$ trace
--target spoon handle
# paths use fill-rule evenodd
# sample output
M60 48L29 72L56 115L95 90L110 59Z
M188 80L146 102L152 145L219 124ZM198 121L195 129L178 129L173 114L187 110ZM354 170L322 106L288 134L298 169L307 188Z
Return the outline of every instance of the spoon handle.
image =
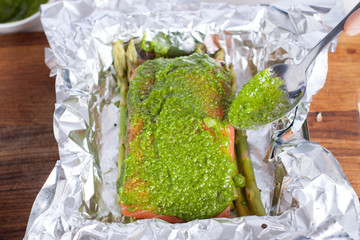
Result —
M360 8L360 1L346 16L346 17L339 22L319 43L312 49L298 65L305 72L316 57L322 50L324 48L335 38L344 30L344 26L347 19L351 16L353 12Z

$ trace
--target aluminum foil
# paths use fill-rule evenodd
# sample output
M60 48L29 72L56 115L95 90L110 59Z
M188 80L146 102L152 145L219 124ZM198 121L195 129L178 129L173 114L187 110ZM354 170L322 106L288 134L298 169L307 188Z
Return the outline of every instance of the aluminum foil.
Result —
M82 0L54 2L42 6L41 20L50 45L45 54L45 60L51 71L51 75L56 77L56 103L54 115L54 134L59 146L60 158L35 200L24 239L322 239L326 238L347 239L359 239L359 201L337 161L331 153L318 144L302 139L301 126L306 118L312 95L321 89L326 79L327 67L327 50L320 54L310 69L308 76L308 89L296 112L292 112L278 122L270 124L258 130L247 131L251 154L256 178L268 216L263 217L251 216L237 218L197 220L181 224L172 224L156 219L147 219L125 224L116 197L119 110L115 103L121 98L115 83L111 44L118 39L125 41L132 39L139 42L144 35L150 40L161 31L170 36L172 45L185 52L191 52L196 42L203 42L211 55L221 46L226 52L226 64L233 64L236 75L237 90L257 72L275 63L298 63L306 54L331 28L343 16L334 10L342 7L339 1L318 1L316 6L308 1L284 1L269 5L248 5L238 6L222 3L203 3L192 1L140 1L136 0L110 1L93 1ZM282 135L284 128L290 128L294 136L285 140Z

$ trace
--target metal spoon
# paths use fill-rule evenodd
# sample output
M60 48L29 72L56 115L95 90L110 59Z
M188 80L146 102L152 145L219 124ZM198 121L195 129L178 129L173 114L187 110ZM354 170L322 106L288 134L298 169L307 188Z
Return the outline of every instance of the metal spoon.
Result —
M360 8L360 3L358 3L343 20L326 35L305 57L299 65L278 64L270 67L270 71L271 71L273 75L272 77L278 77L285 81L285 86L281 86L281 89L286 91L288 99L290 105L287 110L278 113L280 118L281 117L292 110L299 103L303 96L307 87L306 74L307 69L321 51L336 37L344 30L344 26L346 21L350 16L353 12Z

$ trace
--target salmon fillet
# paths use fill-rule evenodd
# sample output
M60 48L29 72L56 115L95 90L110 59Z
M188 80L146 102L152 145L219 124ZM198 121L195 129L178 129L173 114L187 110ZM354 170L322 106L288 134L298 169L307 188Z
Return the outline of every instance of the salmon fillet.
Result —
M144 150L143 145L153 145L155 140L152 134L145 140L138 137L149 127L146 125L147 117L134 117L137 108L151 97L150 95L153 90L158 90L156 87L156 68L155 63L149 62L147 68L142 68L140 74L137 68L130 80L130 90L128 96L128 128L126 152L127 156L131 155L135 160L139 167L145 161L148 153ZM186 221L178 216L158 214L156 208L152 208L146 207L151 197L151 191L144 190L148 184L147 180L142 177L140 171L134 171L134 174L126 178L124 176L127 170L127 166L123 166L120 177L122 189L134 198L139 199L136 203L125 204L125 200L120 198L122 213L126 216L139 219L152 218L158 218L173 223L179 223ZM199 111L203 114L221 123L227 110L226 102L231 96L231 89L228 83L220 79L218 83L218 89L211 89L208 91L197 90L192 92L193 96L202 98L206 100L197 102L195 107L199 106ZM207 125L204 121L201 127L201 132L207 132L209 136L212 136L214 142L219 141L219 138L223 139L227 139L227 143L223 143L218 149L227 154L233 161L235 156L234 152L235 132L231 125L224 125L220 130L221 137L210 123ZM188 84L195 88L201 88L207 85L207 79L202 79L198 81L196 76L189 74L187 75L195 79L186 80ZM230 206L228 205L216 214L210 217L229 217L230 213ZM210 74L217 75L222 74L222 67L215 67ZM136 92L131 90L131 85L134 78L137 78ZM154 116L154 121L157 121L157 115ZM141 78L141 82L137 79Z

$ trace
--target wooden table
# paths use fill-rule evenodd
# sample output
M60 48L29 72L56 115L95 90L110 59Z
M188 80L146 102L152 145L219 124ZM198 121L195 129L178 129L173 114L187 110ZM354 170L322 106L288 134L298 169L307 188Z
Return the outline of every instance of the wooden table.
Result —
M55 97L54 79L49 77L49 70L44 63L44 48L49 45L43 33L25 33L0 36L0 240L15 239L21 239L24 235L28 218L34 199L39 191L59 158L57 144L53 135L53 117ZM339 41L336 53L329 55L329 71L326 85L314 99L308 119L311 139L318 142L332 152L337 158L358 195L360 195L360 124L359 113L357 104L360 100L360 36L351 38L342 36ZM318 112L322 113L322 121L317 123L316 118Z

